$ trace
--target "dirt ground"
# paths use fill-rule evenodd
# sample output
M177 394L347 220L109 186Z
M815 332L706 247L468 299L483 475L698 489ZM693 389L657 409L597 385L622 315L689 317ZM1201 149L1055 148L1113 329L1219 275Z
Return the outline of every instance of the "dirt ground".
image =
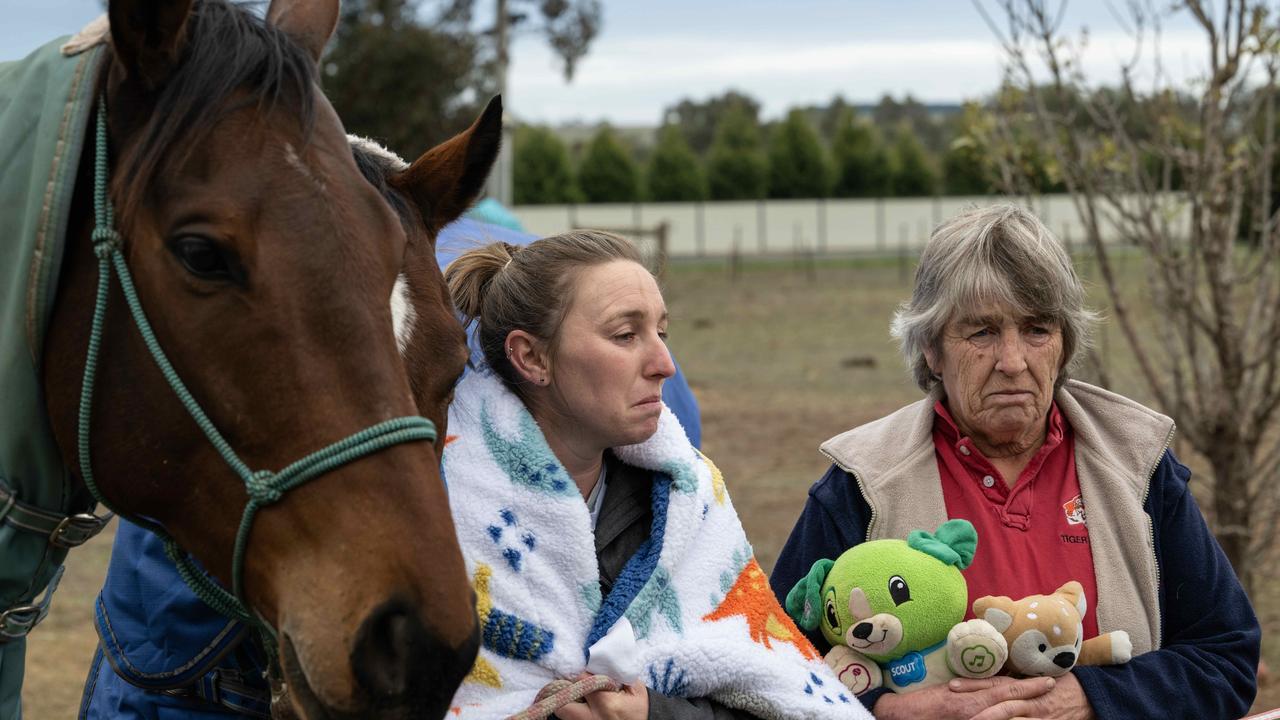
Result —
M668 276L665 291L671 314L671 345L698 398L702 410L704 449L723 471L734 502L765 570L770 569L804 502L808 486L824 472L828 464L817 451L818 444L833 434L881 416L919 397L887 332L892 310L908 294L905 269L895 261L826 262L816 266L788 262L748 264L734 273L723 263L675 265ZM26 718L41 720L74 717L96 638L91 626L93 598L104 577L111 532L73 552L49 618L30 637L24 701ZM1280 669L1280 579L1271 578L1253 599L1264 624L1264 655L1270 667ZM1103 332L1098 347L1113 373L1113 389L1142 401L1144 393L1125 370L1125 360L1118 336ZM1253 711L1280 707L1280 682L1265 683ZM1196 471L1196 461L1180 451Z

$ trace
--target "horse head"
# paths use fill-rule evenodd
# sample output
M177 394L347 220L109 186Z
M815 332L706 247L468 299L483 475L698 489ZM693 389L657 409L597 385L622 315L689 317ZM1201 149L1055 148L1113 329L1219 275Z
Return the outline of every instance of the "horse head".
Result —
M479 645L474 607L438 469L448 397L468 353L432 253L433 233L464 210L479 190L497 151L501 112L494 104L471 128L390 178L414 220L407 223L359 172L338 118L317 87L317 62L337 20L337 0L273 0L264 21L226 0L110 0L111 50L98 81L105 104L113 201L123 256L156 340L191 395L245 467L273 471L388 418L423 415L440 429L436 441L396 443L324 473L263 507L247 527L242 577L233 572L237 532L251 493L177 397L136 329L117 283L110 286L102 328L86 458L80 458L77 422L97 280L93 211L93 151L81 157L59 287L43 356L46 400L54 433L70 468L90 464L99 492L122 513L154 522L225 586L240 585L246 606L277 634L280 666L297 710L306 717L440 718ZM390 298L412 292L414 374L401 357Z

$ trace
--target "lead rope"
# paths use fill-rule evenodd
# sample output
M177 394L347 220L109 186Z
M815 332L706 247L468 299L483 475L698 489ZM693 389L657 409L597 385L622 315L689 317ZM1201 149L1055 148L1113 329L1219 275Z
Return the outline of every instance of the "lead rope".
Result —
M537 695L534 704L519 713L510 716L505 720L546 720L562 707L578 701L592 693L604 690L611 691L620 691L624 686L617 681L604 675L592 675L575 682L559 679L547 684Z
M250 610L244 601L242 576L248 539L256 511L281 499L285 492L307 481L364 456L396 444L423 440L433 442L438 438L434 424L424 417L410 416L384 421L332 444L293 463L277 473L265 470L252 471L236 454L203 411L171 365L157 341L139 301L122 252L122 238L115 229L113 207L108 195L109 178L105 98L100 96L97 110L94 191L95 226L91 236L98 261L98 281L80 403L78 422L78 452L83 480L95 499L110 510L115 511L96 484L91 465L90 426L92 402L112 268L116 271L128 308L151 356L184 407L223 459L245 484L248 499L236 537L232 559L232 592L227 591L196 565L160 524L138 517L128 518L163 539L166 553L175 564L181 577L202 601L221 614L259 629L270 658L274 662L274 630Z

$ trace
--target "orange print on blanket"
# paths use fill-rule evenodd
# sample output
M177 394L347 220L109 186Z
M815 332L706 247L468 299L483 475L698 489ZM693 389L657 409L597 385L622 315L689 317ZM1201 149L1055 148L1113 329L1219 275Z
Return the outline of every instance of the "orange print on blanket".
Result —
M771 590L766 577L756 560L752 558L745 567L719 606L703 618L703 621L716 621L739 615L746 619L751 640L772 650L772 640L792 644L807 659L819 658L819 653L781 608Z

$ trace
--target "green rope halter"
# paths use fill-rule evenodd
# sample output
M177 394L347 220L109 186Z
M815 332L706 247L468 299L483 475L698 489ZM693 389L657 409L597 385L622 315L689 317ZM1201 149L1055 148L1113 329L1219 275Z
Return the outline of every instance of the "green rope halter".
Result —
M95 223L92 239L99 264L98 282L78 418L78 450L83 480L97 501L114 511L95 482L90 460L90 423L93 393L112 269L116 271L124 297L138 329L157 366L185 408L228 465L243 480L249 497L236 536L232 560L232 589L230 593L199 568L159 524L136 516L128 519L158 535L164 541L166 553L175 564L180 575L201 600L225 616L257 627L267 638L275 636L270 626L250 611L244 599L242 577L249 534L257 510L280 500L285 492L334 469L389 446L418 440L434 441L438 438L434 424L424 417L410 416L384 421L319 450L277 472L250 469L231 448L189 392L161 349L145 316L121 250L124 241L114 227L113 207L108 196L108 161L105 98L100 98L97 110L94 189Z

